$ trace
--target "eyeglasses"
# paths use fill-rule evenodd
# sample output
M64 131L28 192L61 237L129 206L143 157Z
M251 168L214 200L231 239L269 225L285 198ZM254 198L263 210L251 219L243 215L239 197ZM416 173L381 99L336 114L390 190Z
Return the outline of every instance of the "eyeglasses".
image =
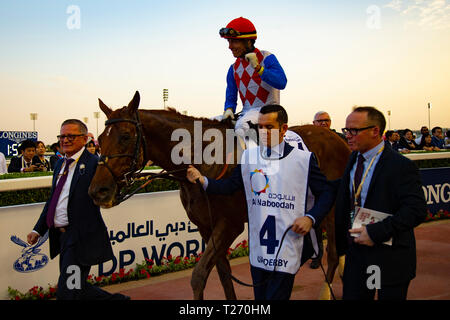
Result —
M223 37L227 36L230 37L234 37L242 35L239 33L241 32L234 30L236 29L230 28L221 28L219 32L220 36Z
M69 142L72 142L76 137L81 136L85 136L85 134L78 134L72 135L68 134L70 135L58 135L57 137L60 141L64 141L65 138L67 138Z
M351 136L355 136L361 131L362 131L376 127L373 125L371 126L370 126L362 128L342 128L342 131L344 135L350 134Z
M327 123L331 121L330 119L323 119L321 120L314 120L314 122L323 123Z

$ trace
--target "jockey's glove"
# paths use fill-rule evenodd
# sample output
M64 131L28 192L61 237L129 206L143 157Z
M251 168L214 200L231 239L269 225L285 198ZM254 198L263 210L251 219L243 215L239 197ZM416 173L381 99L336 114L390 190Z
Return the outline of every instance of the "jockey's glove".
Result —
M223 116L223 120L227 119L228 118L232 118L230 119L234 120L234 113L232 109L230 108L228 108L224 111Z
M257 56L255 55L257 54L253 52L251 53L247 53L245 56L245 60L249 62L252 66L255 70L256 69L258 65L259 67L259 62Z

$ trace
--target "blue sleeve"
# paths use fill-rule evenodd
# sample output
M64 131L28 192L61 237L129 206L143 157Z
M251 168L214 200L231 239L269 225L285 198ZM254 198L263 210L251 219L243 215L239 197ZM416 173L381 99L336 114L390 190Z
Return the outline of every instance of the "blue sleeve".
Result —
M287 79L284 70L273 53L264 59L264 70L261 76L261 79L273 87L277 89L282 90L286 87Z
M230 195L239 190L243 190L244 188L243 179L242 181L241 165L239 164L232 172L231 176L229 178L218 180L208 179L208 185L206 189L207 193L212 194L219 194Z
M334 203L335 199L335 191L332 185L326 178L319 168L314 153L311 156L309 172L308 177L308 184L312 192L315 197L315 203L313 207L306 214L314 217L314 225L315 227L319 226L324 217L328 214L332 207Z
M224 110L229 109L227 108L232 108L233 112L236 112L237 101L238 97L238 89L234 78L234 74L233 65L231 65L228 71L227 76L226 100L225 103Z

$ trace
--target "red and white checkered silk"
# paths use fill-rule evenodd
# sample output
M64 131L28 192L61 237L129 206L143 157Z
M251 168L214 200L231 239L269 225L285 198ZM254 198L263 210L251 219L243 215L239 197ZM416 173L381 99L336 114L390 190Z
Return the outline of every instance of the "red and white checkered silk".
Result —
M242 58L237 58L237 59L234 65L234 77L244 109L247 109L253 107L261 107L267 104L274 99L272 91L277 89L275 89L263 81L262 81L261 77L251 65L251 64ZM260 65L264 67L263 59L267 56L271 53L264 51L262 52L257 49L254 49Z

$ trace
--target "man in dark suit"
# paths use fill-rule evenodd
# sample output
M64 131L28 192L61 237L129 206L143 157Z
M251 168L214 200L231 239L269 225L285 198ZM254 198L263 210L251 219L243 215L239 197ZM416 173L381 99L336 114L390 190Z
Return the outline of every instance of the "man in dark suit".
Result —
M376 288L379 300L406 299L409 283L415 277L416 265L416 249L413 229L425 220L426 212L426 205L421 181L418 170L414 163L385 145L382 138L386 123L383 114L373 107L358 107L346 118L346 127L343 131L353 152L341 181L336 202L336 244L339 255L346 255L343 283L343 300L374 299ZM352 229L355 205L393 215L381 221L358 228ZM392 238L392 245L382 244ZM358 235L354 238L351 233ZM377 282L379 286L374 288Z
M28 172L41 171L38 166L34 165L32 161L36 153L36 143L31 140L25 140L21 142L18 151L21 155L16 157L12 157L10 163L8 167L8 173L19 172Z
M276 105L266 105L259 110L258 126L261 143L260 147L247 149L244 153L242 163L235 168L229 178L218 180L208 179L191 165L187 172L187 179L193 183L198 179L209 194L232 194L240 189L245 191L247 202L253 204L248 207L250 256L251 272L254 285L255 300L286 300L290 298L296 273L299 267L310 258L318 249L316 237L310 237L311 228L318 226L332 207L334 200L333 190L319 168L314 154L293 147L283 139L287 129L287 114L283 107ZM267 265L266 261L286 261L286 266L278 265L273 273L273 264ZM309 203L306 197L308 187L315 197L315 203ZM288 232L282 245L281 238L287 227L292 225L292 232ZM285 255L287 248L292 248L291 253ZM281 246L280 255L275 254Z
M57 299L83 299L120 300L128 298L120 294L111 294L86 282L91 266L113 259L113 253L106 227L101 215L100 208L94 204L88 193L88 189L95 172L97 164L97 158L85 149L87 138L87 128L80 120L70 119L62 123L59 138L65 157L59 160L55 166L51 194L32 232L28 235L27 239L30 244L36 243L39 237L49 231L50 247L50 257L53 258L60 254L60 275L58 280Z
M385 139L386 146L393 148L391 149L398 152L399 150L399 145L398 141L400 140L400 136L399 135L396 131L391 130L387 130L385 134L386 140Z

